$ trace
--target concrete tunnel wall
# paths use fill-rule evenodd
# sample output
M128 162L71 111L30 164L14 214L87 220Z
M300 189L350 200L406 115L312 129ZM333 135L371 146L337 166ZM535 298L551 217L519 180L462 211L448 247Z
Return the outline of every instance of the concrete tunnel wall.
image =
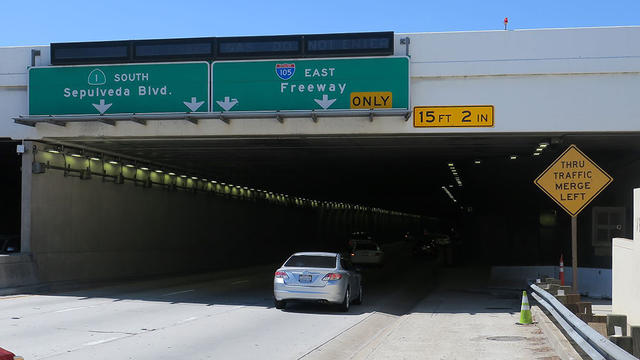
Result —
M27 200L29 220L23 228L23 247L30 250L37 282L109 280L163 274L185 273L227 268L235 268L283 261L292 251L337 249L346 240L348 232L365 230L382 236L382 240L391 240L419 222L417 218L354 211L286 206L188 191L169 191L158 186L146 188L129 181L119 185L95 175L85 180L76 176L66 176L62 170L50 169L40 174L31 174L32 152L23 155L23 181L28 184L23 190L23 202ZM14 278L12 286L19 285Z

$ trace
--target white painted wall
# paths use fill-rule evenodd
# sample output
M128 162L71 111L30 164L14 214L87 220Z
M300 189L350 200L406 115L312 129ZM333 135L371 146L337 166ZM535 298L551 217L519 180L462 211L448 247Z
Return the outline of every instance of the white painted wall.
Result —
M29 46L27 47L0 47L0 137L9 137L17 139L33 138L39 137L37 129L14 123L11 118L19 115L27 113L27 70L31 63L31 49L41 50L41 56L36 57L36 66L45 66L50 65L50 59L49 46Z
M634 225L633 240L618 238L613 239L613 257L612 261L613 283L612 309L614 313L626 314L629 325L634 326L640 326L640 246L637 245L640 240L640 189L634 189L634 216L633 221Z
M492 285L497 286L520 286L524 289L529 282L533 282L538 278L544 275L555 278L559 278L559 266L493 266L491 269L491 277ZM612 272L610 269L588 268L578 267L578 281L580 294L594 298L612 298ZM565 285L572 285L572 269L569 265L564 267L565 279Z
M427 133L592 132L630 132L640 130L640 116L635 107L640 87L640 27L610 27L604 28L552 29L439 33L396 34L396 55L405 55L405 46L399 43L400 38L410 37L411 75L411 105L478 105L491 104L495 106L495 128L459 128L415 129L411 121L405 122L403 118L380 118L371 123L366 118L339 118L321 119L317 124L308 119L287 119L283 125L274 119L236 119L229 125L217 120L203 120L197 125L182 121L152 121L146 126L123 122L114 127L103 124L74 123L64 128L48 124L39 124L36 130L12 123L11 118L26 113L26 70L30 60L30 47L0 48L0 127L0 136L10 136L15 138L120 136L129 137L164 136L327 134L404 134ZM37 65L48 65L48 47L36 47L44 51Z

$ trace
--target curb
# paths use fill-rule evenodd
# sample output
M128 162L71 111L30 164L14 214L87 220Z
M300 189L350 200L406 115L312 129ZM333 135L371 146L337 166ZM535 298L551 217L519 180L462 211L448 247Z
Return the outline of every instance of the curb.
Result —
M554 350L562 360L578 360L582 359L571 344L556 326L538 306L532 306L531 309L532 313L537 320L537 325L543 332Z

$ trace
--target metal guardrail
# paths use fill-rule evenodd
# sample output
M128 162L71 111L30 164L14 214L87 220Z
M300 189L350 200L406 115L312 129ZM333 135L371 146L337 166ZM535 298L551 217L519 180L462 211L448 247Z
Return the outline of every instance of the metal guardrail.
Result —
M593 359L628 360L638 360L636 358L613 343L599 333L581 320L561 303L552 295L534 284L530 284L531 288L534 290L533 297L544 307L548 310L576 343Z

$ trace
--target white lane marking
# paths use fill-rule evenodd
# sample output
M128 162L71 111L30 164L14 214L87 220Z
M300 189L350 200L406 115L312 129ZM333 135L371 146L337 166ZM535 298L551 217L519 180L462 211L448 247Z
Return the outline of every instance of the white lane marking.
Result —
M112 337L114 338L110 338L102 340L90 342L83 344L83 346L92 346L108 342L116 340L121 338L123 337Z
M179 321L178 320L178 324L182 324L188 322L193 321L197 319L197 317L191 317L183 320Z
M195 289L191 289L189 290L179 291L166 294L160 296L168 296L184 293L195 291Z
M247 283L250 281L248 280L238 280L240 281L235 281L230 284L236 285L235 284Z
M79 307L63 309L61 310L55 311L55 313L60 313L65 312L78 310L83 309L94 307L96 306L82 306L84 307Z

